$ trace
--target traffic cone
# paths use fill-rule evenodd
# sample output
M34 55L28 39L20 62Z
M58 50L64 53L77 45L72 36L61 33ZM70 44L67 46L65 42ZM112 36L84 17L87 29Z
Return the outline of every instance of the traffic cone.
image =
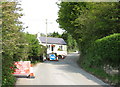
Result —
M31 63L30 70L30 76L28 77L32 78L35 78L33 71L33 68Z

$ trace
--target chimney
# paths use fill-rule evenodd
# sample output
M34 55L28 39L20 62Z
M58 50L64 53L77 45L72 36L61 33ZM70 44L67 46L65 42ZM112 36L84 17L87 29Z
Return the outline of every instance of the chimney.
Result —
M41 37L40 32L37 33L37 38Z

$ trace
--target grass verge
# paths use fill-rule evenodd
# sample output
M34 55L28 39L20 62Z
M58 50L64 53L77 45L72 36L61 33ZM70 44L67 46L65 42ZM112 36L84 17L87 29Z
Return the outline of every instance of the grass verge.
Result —
M120 75L116 74L118 75L111 75L106 73L103 69L98 67L96 68L91 68L87 66L83 65L81 65L79 64L80 67L86 71L90 73L100 79L104 82L110 84L111 85L118 86L119 87L120 85Z

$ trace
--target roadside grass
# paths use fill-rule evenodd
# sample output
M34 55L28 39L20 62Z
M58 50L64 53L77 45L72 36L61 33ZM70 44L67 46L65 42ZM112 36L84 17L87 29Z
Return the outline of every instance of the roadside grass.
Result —
M98 67L94 68L93 68L83 65L82 66L80 65L81 68L95 76L102 80L102 81L111 85L120 85L120 75L116 74L117 75L111 75L106 73L103 69Z

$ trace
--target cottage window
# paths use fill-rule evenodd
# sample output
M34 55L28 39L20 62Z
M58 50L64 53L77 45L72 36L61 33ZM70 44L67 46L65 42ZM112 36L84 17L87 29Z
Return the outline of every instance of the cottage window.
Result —
M50 44L49 46L49 51L50 49Z
M61 46L59 46L58 50L61 51L63 50L62 44Z

